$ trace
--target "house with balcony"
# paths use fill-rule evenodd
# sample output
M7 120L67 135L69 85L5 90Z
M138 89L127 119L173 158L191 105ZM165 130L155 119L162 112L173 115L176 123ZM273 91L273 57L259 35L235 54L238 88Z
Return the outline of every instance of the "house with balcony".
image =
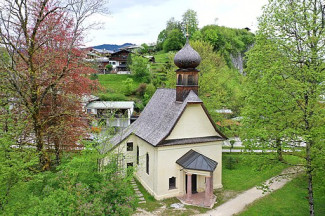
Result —
M134 110L134 101L92 101L85 106L86 112L93 117L92 126L99 126L103 128L108 128L106 127L114 128L118 131L127 127L131 124L131 117Z
M112 53L109 59L109 64L111 64L113 69L112 72L113 73L126 73L128 72L127 63L128 56L129 56L131 52L123 49L116 52Z

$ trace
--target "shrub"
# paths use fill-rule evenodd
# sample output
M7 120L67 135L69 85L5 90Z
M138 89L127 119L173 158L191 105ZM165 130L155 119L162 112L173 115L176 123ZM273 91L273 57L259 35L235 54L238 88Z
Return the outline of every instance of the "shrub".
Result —
M143 97L145 93L147 88L147 84L146 83L142 83L140 84L139 85L139 86L136 91L136 94L141 97Z
M140 56L135 55L131 55L131 62L132 62L129 66L130 69L134 75L135 79L138 81L144 82L146 83L150 83L151 78L150 76L148 59L144 58Z
M126 93L124 94L128 96L132 95L133 91L134 91L133 88L134 82L132 78L127 78L126 80L122 81L122 82L125 87L124 92Z
M13 196L8 197L6 206L0 209L0 215L131 215L136 208L137 202L131 185L129 182L132 177L132 172L126 172L126 170L120 170L116 162L114 155L111 155L112 161L106 166L101 168L100 172L98 168L98 161L102 159L105 155L99 154L97 148L98 144L94 143L86 146L85 150L74 155L71 160L66 161L57 167L55 171L49 171L35 174L31 177L20 182L14 186ZM127 175L121 174L122 173L127 173Z
M235 169L235 165L237 164L237 160L233 157L232 156L228 156L225 161L225 165L226 169L232 170Z
M98 80L98 75L96 73L92 73L90 76L90 79L93 80Z
M106 67L105 67L108 72L110 72L112 69L113 68L112 65L108 64L107 63Z

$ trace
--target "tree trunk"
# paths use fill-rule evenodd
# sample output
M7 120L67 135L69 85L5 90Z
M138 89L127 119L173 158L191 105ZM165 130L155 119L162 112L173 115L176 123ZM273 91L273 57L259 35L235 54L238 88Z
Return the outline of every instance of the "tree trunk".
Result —
M277 157L279 161L283 161L282 148L281 142L280 138L276 138L276 145L277 153Z
M36 142L37 150L39 153L39 163L42 170L49 170L50 168L50 159L47 153L45 148L44 150L44 141L42 133L40 121L37 115L33 114L34 128L35 138Z
M310 149L311 148L311 144L312 143L308 142L306 144L306 154L307 168L308 186L308 199L310 212L310 216L314 216L314 205L313 190L312 173L313 169L312 168L312 161Z
M58 138L55 138L54 141L55 151L56 161L56 165L59 165L60 163L60 146Z

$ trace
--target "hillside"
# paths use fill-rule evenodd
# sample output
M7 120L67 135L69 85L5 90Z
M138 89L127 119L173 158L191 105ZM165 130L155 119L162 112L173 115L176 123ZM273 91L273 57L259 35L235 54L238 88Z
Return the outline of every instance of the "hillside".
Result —
M136 45L135 44L129 43L125 43L121 45L111 44L105 44L94 46L92 47L95 49L102 49L116 51L123 47L132 45Z

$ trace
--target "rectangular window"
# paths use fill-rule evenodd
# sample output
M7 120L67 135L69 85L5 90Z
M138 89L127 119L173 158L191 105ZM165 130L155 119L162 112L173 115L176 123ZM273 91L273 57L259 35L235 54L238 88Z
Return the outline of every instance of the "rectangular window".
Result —
M128 142L127 145L127 151L133 151L133 142Z
M170 178L169 179L169 189L176 189L176 177L172 177Z
M91 111L91 109L87 109L87 113L89 114L93 113Z
M127 163L127 169L129 167L133 167L133 163Z

